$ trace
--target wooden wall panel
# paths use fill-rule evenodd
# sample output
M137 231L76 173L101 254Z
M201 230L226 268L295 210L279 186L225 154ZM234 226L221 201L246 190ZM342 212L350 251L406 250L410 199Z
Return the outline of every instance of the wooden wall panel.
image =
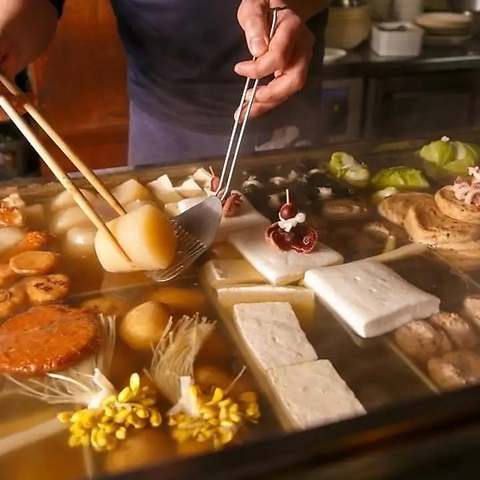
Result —
M34 91L38 96L39 108L52 125L91 168L126 165L128 124L128 103L126 91L126 65L122 47L117 32L115 19L108 0L67 0L64 14L59 24L56 38L44 56L34 63L29 70ZM62 156L55 153L56 158L60 160ZM71 172L73 168L65 168Z

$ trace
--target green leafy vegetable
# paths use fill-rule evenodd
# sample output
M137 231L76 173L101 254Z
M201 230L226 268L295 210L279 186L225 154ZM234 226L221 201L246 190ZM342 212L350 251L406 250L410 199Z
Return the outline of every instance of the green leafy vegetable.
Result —
M443 137L441 140L432 142L422 148L420 152L426 173L433 178L440 178L461 176L468 174L468 168L477 165L480 159L480 148L473 144L462 142L452 141L447 137Z
M422 172L413 168L404 166L398 166L385 169L378 172L372 179L372 186L377 190L383 190L392 187L399 190L415 190L428 188L429 184L423 175Z
M370 178L370 174L367 167L357 162L354 157L344 152L337 152L332 154L328 167L328 171L337 178L352 186L362 188L368 185Z

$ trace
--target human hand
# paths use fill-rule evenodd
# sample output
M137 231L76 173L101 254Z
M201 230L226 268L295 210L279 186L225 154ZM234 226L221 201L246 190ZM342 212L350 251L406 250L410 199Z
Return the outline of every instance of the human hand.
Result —
M273 37L269 39L270 28L267 13L269 7L283 6L279 4L272 4L267 0L243 0L238 10L238 20L245 34L249 50L256 59L238 63L235 67L235 72L239 75L254 79L260 79L273 75L274 79L267 85L259 86L256 93L250 116L255 117L264 113L285 101L304 86L306 79L314 45L314 37L304 22L296 13L289 9L283 10L278 12L276 28ZM245 113L245 106L234 114L242 119ZM251 90L247 96L247 102L251 97Z
M0 31L0 72L8 79L13 82L15 75L21 68L21 63L18 55L15 50L12 43L6 34ZM25 112L19 100L7 90L5 86L0 83L0 95L6 97L15 108L19 114L24 114ZM9 119L5 112L0 108L0 122L7 121ZM33 94L27 94L30 101L35 101Z

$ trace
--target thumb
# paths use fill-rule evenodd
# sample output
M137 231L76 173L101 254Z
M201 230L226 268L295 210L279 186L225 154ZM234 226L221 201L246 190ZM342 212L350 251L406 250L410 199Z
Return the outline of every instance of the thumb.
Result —
M245 33L247 44L250 51L253 56L257 57L263 54L268 50L269 38L269 32L266 13L268 8L268 1L262 0L242 0L237 15L239 23Z

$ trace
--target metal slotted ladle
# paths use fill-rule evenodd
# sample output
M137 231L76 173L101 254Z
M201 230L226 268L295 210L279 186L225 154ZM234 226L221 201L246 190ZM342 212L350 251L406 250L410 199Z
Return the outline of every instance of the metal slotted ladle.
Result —
M174 225L177 237L178 245L177 255L173 263L167 269L147 272L148 277L159 283L163 283L174 279L190 266L210 247L214 240L220 227L223 212L222 203L227 197L240 150L248 119L253 105L255 94L260 81L247 78L239 105L239 111L245 107L244 121L240 122L239 116L235 119L218 186L214 194L170 220ZM278 12L289 8L285 6L267 9L272 15L270 38L274 35L277 22ZM246 96L251 86L252 93L250 99L246 103Z

